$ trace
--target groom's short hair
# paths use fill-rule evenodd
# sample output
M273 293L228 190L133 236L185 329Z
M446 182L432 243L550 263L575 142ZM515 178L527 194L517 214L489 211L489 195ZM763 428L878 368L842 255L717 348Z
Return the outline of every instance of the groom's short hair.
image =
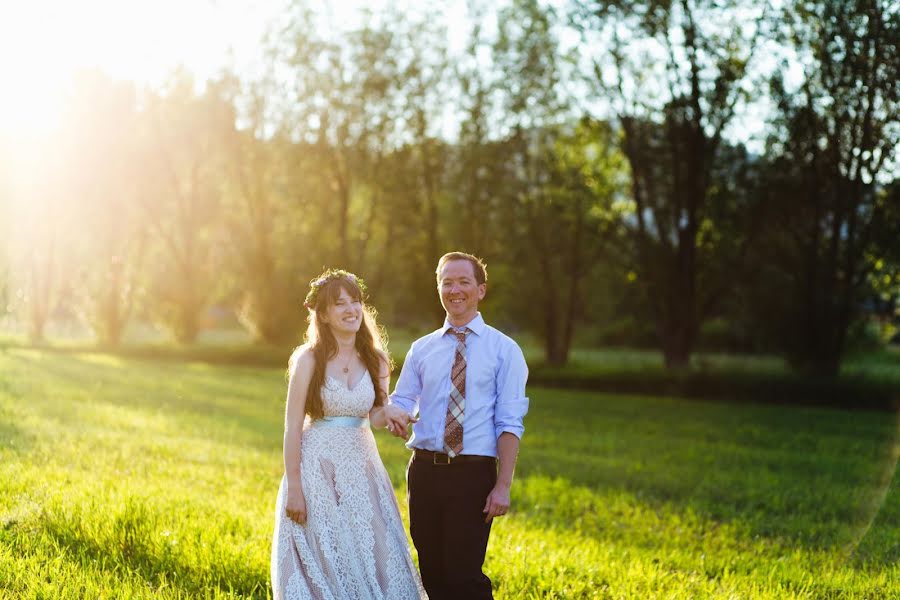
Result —
M472 264L476 282L480 285L486 283L487 279L487 269L486 264L482 259L470 254L464 252L454 251L445 254L440 258L435 272L438 283L440 283L441 270L446 263L453 260L464 260L468 261Z

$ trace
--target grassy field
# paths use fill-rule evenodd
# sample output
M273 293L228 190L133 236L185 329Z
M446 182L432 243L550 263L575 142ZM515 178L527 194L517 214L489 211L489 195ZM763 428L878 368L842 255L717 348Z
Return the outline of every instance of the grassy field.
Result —
M894 476L898 454L898 423L896 415L563 391L534 388L513 495L513 512L496 523L486 566L499 599L560 598L900 598L900 482ZM0 598L266 598L274 497L281 471L281 436L284 386L283 369L124 359L115 356L0 348ZM406 451L395 439L377 433L382 454L403 504Z

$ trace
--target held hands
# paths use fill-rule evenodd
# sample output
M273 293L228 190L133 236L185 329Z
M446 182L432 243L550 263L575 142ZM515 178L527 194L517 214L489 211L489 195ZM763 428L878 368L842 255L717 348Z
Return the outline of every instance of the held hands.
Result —
M304 495L300 487L294 488L288 486L287 496L285 504L285 510L286 514L291 520L300 525L306 524L307 516L307 509Z
M494 517L506 515L510 506L510 490L509 486L497 483L491 491L487 499L483 513L485 513L485 523L489 523Z
M384 406L384 415L386 422L386 429L394 436L407 440L409 436L408 427L410 423L414 423L419 419L411 417L403 410L397 406L391 405Z

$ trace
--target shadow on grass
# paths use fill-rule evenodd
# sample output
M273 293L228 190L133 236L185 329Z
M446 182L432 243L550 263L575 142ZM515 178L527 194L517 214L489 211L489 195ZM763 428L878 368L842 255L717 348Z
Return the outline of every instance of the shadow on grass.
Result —
M21 401L22 393L13 387L8 379L4 376L0 376L0 452L11 452L17 455L24 455L32 448L34 441L34 435L26 431L17 424L22 417L13 410L15 403Z
M66 397L40 399L58 419L64 420L74 401L110 404L152 413L161 412L172 417L190 419L195 426L198 418L209 425L201 428L204 435L211 439L250 444L263 452L280 449L282 441L285 381L282 374L275 370L262 370L246 367L223 368L189 364L176 366L166 362L138 361L93 355L67 355L15 352L8 356L23 372L42 379L42 383Z
M698 577L721 584L718 593L709 597L736 597L754 590L752 597L793 597L814 598L888 598L881 581L890 580L891 569L896 569L895 557L889 545L881 545L875 554L863 558L837 549L799 546L791 538L767 538L757 535L740 518L717 520L683 505L653 502L619 489L595 490L578 486L565 479L534 476L518 480L513 494L515 529L553 533L569 540L574 554L578 555L578 540L595 539L600 556L627 557L629 577L636 571L647 573L643 566L659 567L672 576L696 581ZM683 597L708 597L698 593ZM511 527L501 522L497 527Z
M877 514L877 525L900 536L900 496L887 492L896 466L900 422L895 415L765 405L728 405L663 398L605 395L536 389L528 417L517 470L517 479L539 476L564 479L602 494L612 490L628 493L651 506L671 506L722 522L742 522L751 536L784 537L807 548L855 547Z
M14 352L18 350L29 350L49 353L61 356L78 355L108 355L121 358L169 363L201 362L213 365L228 365L248 367L286 367L287 361L295 345L276 346L252 343L177 345L173 343L159 343L124 344L114 347L106 347L91 343L54 343L36 344L13 340L7 340L5 344L0 338L0 351Z
M26 455L32 447L34 442L34 436L24 431L9 421L10 415L0 407L0 454L7 452L11 452L16 455Z

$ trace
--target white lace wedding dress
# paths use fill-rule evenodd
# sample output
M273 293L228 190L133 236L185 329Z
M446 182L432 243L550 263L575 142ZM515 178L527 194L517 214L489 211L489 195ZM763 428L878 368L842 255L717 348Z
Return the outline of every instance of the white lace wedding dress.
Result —
M412 558L392 485L378 453L374 438L366 418L374 402L375 390L367 372L352 390L342 381L327 376L321 391L326 420L305 422L301 444L301 475L308 516L305 525L298 525L286 517L284 509L286 483L283 477L278 494L271 563L273 594L274 600L423 599L426 595Z

